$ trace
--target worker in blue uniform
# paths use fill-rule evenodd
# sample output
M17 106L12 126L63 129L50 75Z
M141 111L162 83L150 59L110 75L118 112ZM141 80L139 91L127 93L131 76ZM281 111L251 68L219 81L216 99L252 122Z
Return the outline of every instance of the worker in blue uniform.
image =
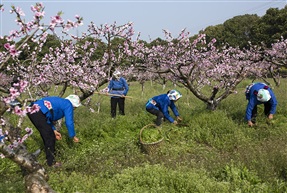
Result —
M74 125L74 109L81 105L80 98L76 95L69 95L68 97L64 98L59 97L55 96L45 97L36 101L31 104L32 109L35 104L40 109L36 112L31 112L27 114L30 120L40 133L42 139L44 143L47 163L48 166L54 166L56 167L61 165L61 162L55 162L55 145L56 139L59 140L62 138L61 133L57 131L54 125L54 122L59 120L65 117L65 124L68 131L69 137L73 139L74 142L79 142L79 140L76 136Z
M264 106L264 113L268 119L273 119L273 115L276 113L277 101L276 97L273 91L269 86L264 83L252 83L246 87L245 95L247 100L248 100L248 104L246 109L245 118L247 121L249 126L253 126L256 122L257 112L257 105L259 105L263 104Z
M182 97L181 93L175 90L171 90L166 93L168 94L163 94L150 98L146 104L146 110L157 117L155 123L158 126L160 126L165 118L166 119L171 123L176 124L177 124L179 123L177 122L182 120L180 116L176 106L175 103L177 101ZM169 108L171 109L176 118L176 120L173 119L170 115L168 110Z
M119 114L121 115L125 115L125 97L127 94L129 90L129 87L127 82L126 79L121 76L121 72L119 71L115 71L113 74L112 78L110 81L106 91L107 92L111 95L110 105L111 107L111 114L112 118L115 118L116 116L117 105L119 108Z

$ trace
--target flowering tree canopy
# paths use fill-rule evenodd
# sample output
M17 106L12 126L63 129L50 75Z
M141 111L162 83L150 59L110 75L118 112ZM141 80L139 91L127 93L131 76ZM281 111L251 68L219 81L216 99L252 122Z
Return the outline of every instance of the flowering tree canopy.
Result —
M259 77L266 72L265 63L261 63L262 57L260 53L256 47L246 50L242 50L238 48L234 48L226 45L221 48L214 47L215 39L210 42L206 42L204 34L199 35L197 39L192 42L189 38L189 33L183 30L177 38L173 38L169 32L165 31L165 33L168 44L156 45L150 48L139 42L134 42L133 47L134 47L133 54L139 61L136 65L136 67L151 72L159 74L166 74L169 80L173 81L174 83L182 85L192 92L195 96L207 104L207 107L214 110L223 99L227 98L230 94L234 93L237 85L245 78L251 75L255 75Z

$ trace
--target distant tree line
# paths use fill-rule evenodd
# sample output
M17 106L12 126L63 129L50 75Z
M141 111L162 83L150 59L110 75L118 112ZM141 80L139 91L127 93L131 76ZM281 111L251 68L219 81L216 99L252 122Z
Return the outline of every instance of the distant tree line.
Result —
M234 18L229 19L222 24L214 26L209 26L205 29L199 32L207 35L207 39L211 39L215 38L217 41L217 45L222 45L220 44L227 43L232 47L249 48L249 42L254 45L261 45L262 43L267 47L271 47L271 44L282 38L287 39L287 6L280 10L277 8L271 8L267 10L264 16L260 17L256 14L248 14L232 17Z

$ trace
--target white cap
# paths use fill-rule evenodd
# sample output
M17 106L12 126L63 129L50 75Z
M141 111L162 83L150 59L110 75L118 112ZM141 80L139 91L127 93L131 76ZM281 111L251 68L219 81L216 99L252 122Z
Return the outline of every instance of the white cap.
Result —
M167 95L168 95L169 99L175 101L182 97L181 93L175 90L170 90Z
M121 72L117 70L113 73L113 76L117 79L119 79L121 75Z
M72 103L73 107L77 107L81 106L81 104L79 96L75 95L70 95L67 97L65 98L67 99Z
M270 100L271 96L269 91L265 89L259 89L257 96L257 100L261 102L266 102Z

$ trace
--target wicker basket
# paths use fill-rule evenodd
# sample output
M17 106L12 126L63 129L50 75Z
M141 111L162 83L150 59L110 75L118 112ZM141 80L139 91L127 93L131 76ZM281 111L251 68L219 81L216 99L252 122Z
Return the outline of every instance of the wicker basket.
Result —
M162 132L156 128L158 127L154 124L149 124L145 126L140 130L139 140L141 145L141 147L143 152L149 154L153 154L160 146L164 140L164 137L163 137L159 140L154 142L148 143L147 143L142 140L142 134L144 130L150 127L153 127L159 131L160 134Z

